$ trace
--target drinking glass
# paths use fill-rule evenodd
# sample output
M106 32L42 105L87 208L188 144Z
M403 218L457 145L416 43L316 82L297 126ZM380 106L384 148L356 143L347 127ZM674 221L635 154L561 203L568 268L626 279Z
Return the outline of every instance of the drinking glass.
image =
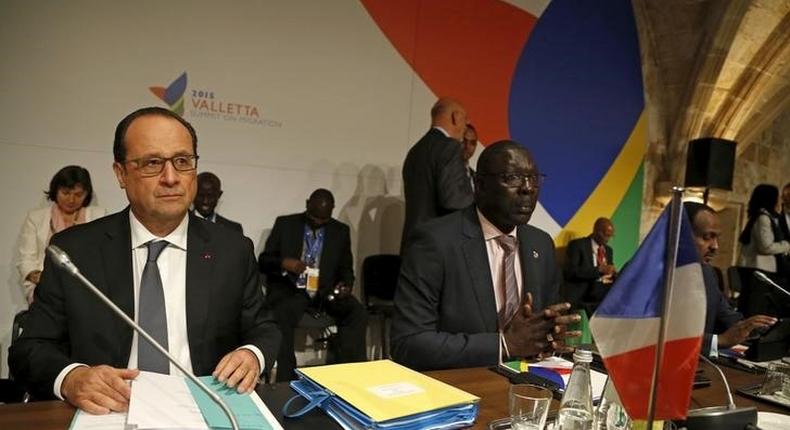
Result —
M509 395L509 408L511 420L511 428L515 430L543 430L545 425L552 397L552 393L549 389L535 385L529 384L516 384L510 386Z

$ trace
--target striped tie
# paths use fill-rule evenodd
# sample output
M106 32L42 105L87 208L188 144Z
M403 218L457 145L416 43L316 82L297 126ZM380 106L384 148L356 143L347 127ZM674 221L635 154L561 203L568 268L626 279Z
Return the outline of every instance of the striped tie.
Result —
M520 301L516 279L515 264L517 241L514 237L507 235L502 235L495 238L505 252L502 265L504 281L505 295L505 301L499 313L499 321L500 329L504 329L517 311L519 306Z

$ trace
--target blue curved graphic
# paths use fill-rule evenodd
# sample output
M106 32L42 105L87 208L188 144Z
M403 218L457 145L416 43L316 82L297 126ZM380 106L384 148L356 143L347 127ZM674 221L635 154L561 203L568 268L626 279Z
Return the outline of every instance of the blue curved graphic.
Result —
M539 198L542 204L559 225L565 225L584 203L609 168L627 140L643 108L643 96L639 49L631 3L626 0L612 0L605 2L552 1L537 23L517 63L509 101L510 136L531 149L539 167L548 176Z

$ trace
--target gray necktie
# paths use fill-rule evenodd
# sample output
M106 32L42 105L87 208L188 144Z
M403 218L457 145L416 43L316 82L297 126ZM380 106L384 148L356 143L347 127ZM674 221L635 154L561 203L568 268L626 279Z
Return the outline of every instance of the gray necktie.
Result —
M138 322L143 329L166 349L168 349L167 323L163 287L158 267L156 262L161 252L168 245L167 241L147 242L148 252L147 261L143 271L140 285ZM169 361L146 340L141 337L138 341L138 369L166 374L169 374Z
M519 300L518 288L516 280L515 265L517 242L516 238L508 235L502 235L495 238L505 252L502 265L505 291L505 301L499 313L499 319L500 329L504 329L507 324L518 310L520 299Z

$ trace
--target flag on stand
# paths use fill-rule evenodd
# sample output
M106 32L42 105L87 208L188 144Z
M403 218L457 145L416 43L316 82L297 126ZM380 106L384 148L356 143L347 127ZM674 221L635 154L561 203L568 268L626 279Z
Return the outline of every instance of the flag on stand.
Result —
M630 417L639 420L646 419L659 334L664 295L664 272L670 222L670 206L667 206L629 264L624 269L590 321L590 329L611 379ZM706 308L706 298L699 258L693 240L691 226L684 212L681 217L681 230L674 274L673 293L666 313L667 325L663 358L659 372L657 393L655 401L655 419L678 419L686 416L704 328Z

